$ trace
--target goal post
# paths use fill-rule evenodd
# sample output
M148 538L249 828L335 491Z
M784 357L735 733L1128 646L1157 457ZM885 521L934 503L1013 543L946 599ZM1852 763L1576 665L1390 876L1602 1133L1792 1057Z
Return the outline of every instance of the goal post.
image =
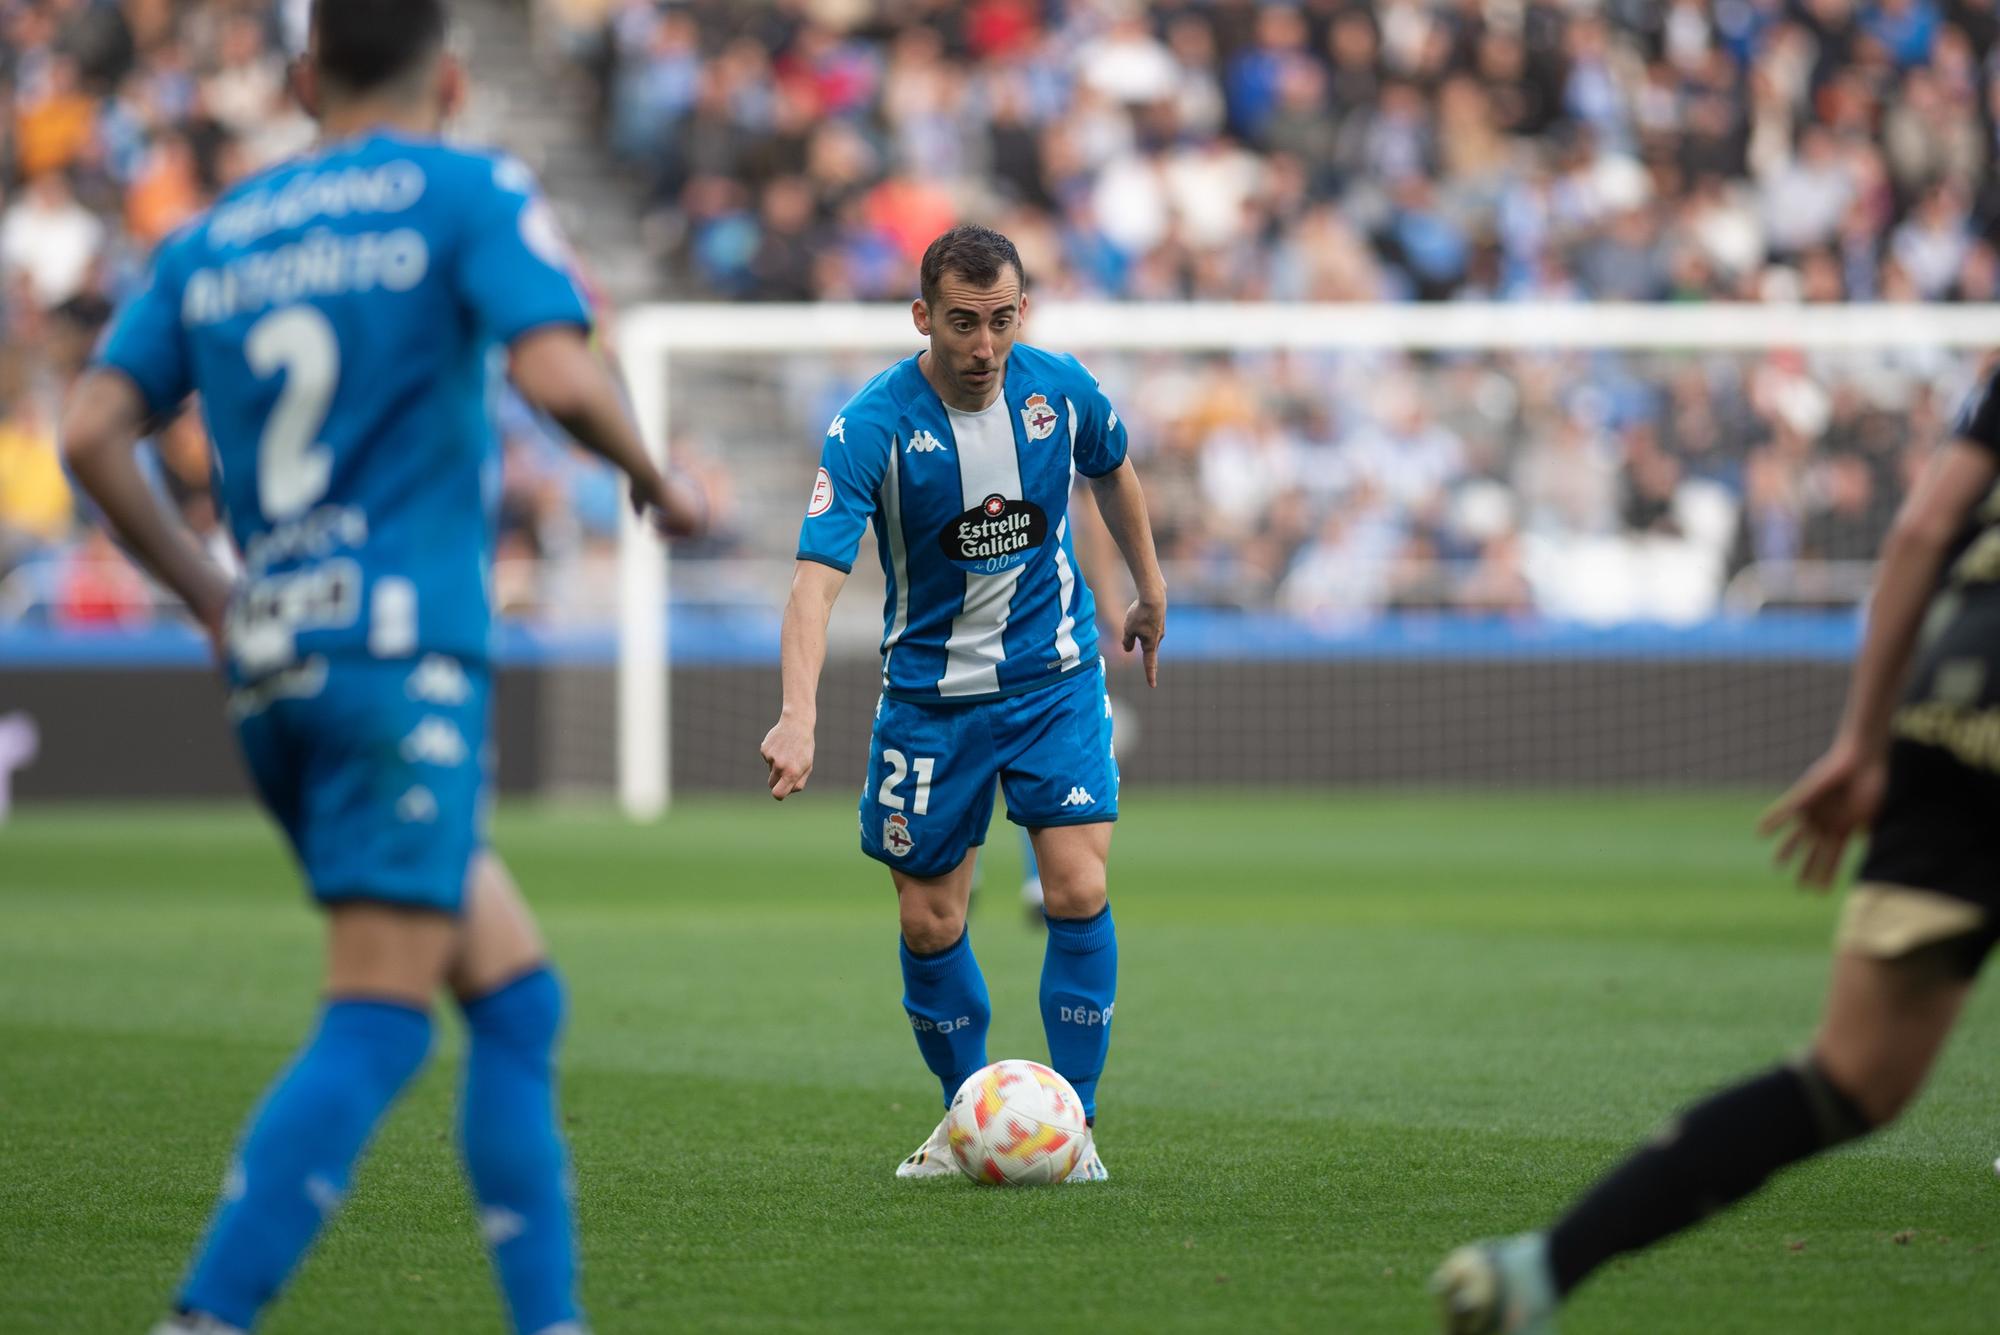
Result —
M1963 364L1968 350L2000 347L2000 306L1852 305L1843 306L1582 304L1296 305L1237 303L1050 302L1033 308L1026 333L1038 345L1085 355L1253 356L1272 353L1497 352L1744 353L1793 349L1804 354L1868 354ZM922 346L907 306L895 304L668 304L635 307L620 321L619 349L640 426L657 455L682 428L703 429L699 410L669 388L694 360L878 355L883 364ZM656 819L668 809L672 794L668 569L657 544L628 514L620 531L616 711L616 779L620 806L634 820ZM793 450L814 442L787 440Z

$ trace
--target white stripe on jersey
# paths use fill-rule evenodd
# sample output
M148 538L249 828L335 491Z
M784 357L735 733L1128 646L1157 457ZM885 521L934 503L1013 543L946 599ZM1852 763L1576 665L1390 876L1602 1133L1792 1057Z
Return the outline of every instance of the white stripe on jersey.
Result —
M937 687L941 697L990 694L999 690L998 670L1006 657L1003 641L1013 598L1025 567L1017 567L998 574L965 574L966 589L961 611L954 621L946 646L946 665ZM988 409L973 415L945 406L957 445L963 506L969 510L981 505L995 493L1014 500L1022 497L1023 491L1009 405L1003 392Z
M1055 641L1057 655L1065 672L1074 666L1081 656L1074 636L1075 618L1073 605L1075 594L1075 576L1064 547L1067 531L1067 518L1066 514L1055 535L1055 560L1058 578L1060 619L1057 626ZM1075 443L1079 427L1078 414L1074 402L1067 403L1070 447L1070 464L1065 501L1069 500L1074 487L1075 469Z
M887 471L879 496L882 519L887 537L891 576L895 591L895 611L884 641L884 679L888 678L889 656L908 628L910 588L906 541L902 523L900 487L899 438L892 435Z

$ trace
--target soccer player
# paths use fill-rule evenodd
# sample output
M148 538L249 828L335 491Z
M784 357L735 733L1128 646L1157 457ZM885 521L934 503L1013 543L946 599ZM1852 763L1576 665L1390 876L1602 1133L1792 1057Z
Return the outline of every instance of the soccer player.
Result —
M675 534L699 527L700 496L651 464L610 374L587 342L590 320L548 209L525 168L508 158L447 147L437 138L466 81L447 49L444 0L327 0L317 6L299 88L324 131L318 151L242 183L167 244L66 409L65 449L73 470L133 552L187 604L223 653L234 722L260 795L286 833L329 924L324 1004L310 1037L255 1110L228 1171L220 1203L162 1332L247 1331L285 1283L346 1192L357 1156L430 1049L432 999L442 987L455 995L469 1032L458 1141L514 1330L552 1335L581 1332L566 1155L556 1120L553 1062L564 1000L532 917L500 862L485 850L489 604L498 451L488 409L491 352L504 347L519 392L631 477L633 502ZM134 460L135 438L199 391L214 446L215 484L246 571L236 587L155 499Z
M1992 744L2000 717L2000 364L1995 362L1899 514L1882 552L1866 636L1833 746L1765 815L1764 832L1787 831L1778 860L1798 860L1801 883L1824 891L1835 878L1851 835L1872 825L1871 842L1842 915L1824 1018L1808 1052L1697 1103L1603 1179L1547 1230L1461 1248L1448 1258L1433 1281L1453 1335L1549 1331L1558 1305L1608 1259L1650 1246L1754 1192L1776 1171L1869 1134L1893 1120L1918 1092L2000 933L2000 753Z
M985 841L996 784L1005 792L1009 818L1031 831L1044 893L1048 938L1039 997L1053 1066L1074 1085L1092 1119L1114 1008L1118 954L1105 879L1119 780L1092 596L1077 571L1068 508L1076 475L1086 477L1138 590L1123 625L1125 647L1142 646L1148 683L1154 684L1167 604L1142 492L1128 455L1126 430L1094 378L1074 359L1015 342L1028 312L1025 272L1013 243L985 227L960 226L935 239L924 257L913 321L930 346L872 379L829 426L803 532L782 634L783 712L761 746L774 799L805 789L813 773L816 696L829 616L871 517L886 577L884 680L860 807L862 851L888 865L899 899L905 1011L947 1106L963 1080L987 1063L988 993L965 928L976 849ZM927 1178L954 1172L942 1122L897 1174ZM1094 1142L1070 1180L1106 1177Z

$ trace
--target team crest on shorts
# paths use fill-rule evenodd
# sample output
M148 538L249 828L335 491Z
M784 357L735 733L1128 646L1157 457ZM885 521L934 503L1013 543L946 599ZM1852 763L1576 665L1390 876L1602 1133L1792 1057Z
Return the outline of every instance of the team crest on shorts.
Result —
M906 857L914 848L915 840L909 830L907 818L902 813L892 813L884 821L882 835L883 846L890 854L898 858Z
M1026 400L1021 412L1028 440L1035 441L1045 439L1053 434L1058 420L1057 414L1043 394L1035 393Z

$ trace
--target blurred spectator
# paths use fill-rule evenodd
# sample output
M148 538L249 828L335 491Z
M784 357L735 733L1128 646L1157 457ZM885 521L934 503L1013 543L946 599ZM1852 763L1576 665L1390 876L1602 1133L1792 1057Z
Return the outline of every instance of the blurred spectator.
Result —
M10 290L23 292L41 309L49 309L79 294L90 281L108 231L97 216L77 202L65 171L52 168L31 179L13 205L0 218L0 272Z
M875 246L908 252L915 234L957 218L1037 213L1060 241L1033 276L1051 292L1131 298L1447 298L1790 299L1807 280L1818 297L1959 299L1983 286L1984 269L1961 279L1973 243L2000 240L2000 62L1991 0L1760 0L1746 4L1425 0L1147 5L1127 0L937 6L897 0L791 5L693 0L562 0L572 26L602 5L605 99L615 109L611 144L662 180L655 228L671 284L716 295L796 298L799 266L715 263L713 177L746 183L751 195L728 213L733 251L758 254L764 230L841 239L810 268L810 296L907 298L909 273L873 264ZM1317 206L1330 203L1370 253L1380 281L1301 282L1303 240L1328 228ZM802 227L793 197L767 209L763 194L805 178L814 214ZM856 219L846 209L857 192L877 205ZM828 146L799 153L809 124Z

